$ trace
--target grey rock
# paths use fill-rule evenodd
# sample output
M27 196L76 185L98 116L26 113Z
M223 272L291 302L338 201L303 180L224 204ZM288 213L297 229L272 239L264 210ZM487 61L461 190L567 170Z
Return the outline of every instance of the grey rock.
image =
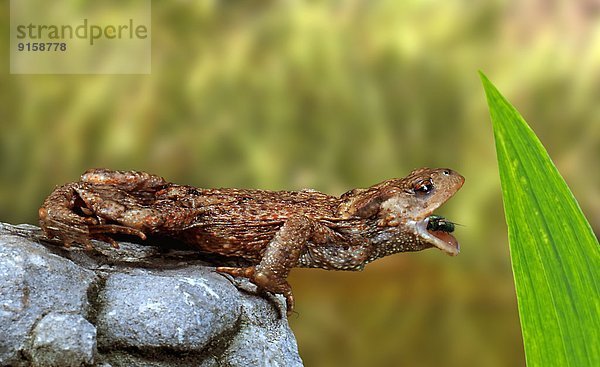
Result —
M118 250L103 242L94 242L94 252L75 247L68 249L44 239L38 227L27 225L14 226L0 223L0 365L23 366L154 366L158 367L175 366L302 366L295 339L285 317L285 303L282 297L256 295L255 286L244 280L237 280L239 289L228 278L214 272L214 267L204 262L202 256L195 251L167 250L156 246L122 243Z
M238 292L223 276L210 272L204 267L191 267L177 271L150 271L137 269L128 274L121 273L110 275L100 296L101 307L97 323L102 345L116 345L139 348L154 347L166 347L182 351L200 351L206 347L209 342L222 333L235 327L241 311Z
M223 353L225 365L240 366L271 366L275 367L296 366L303 366L302 362L298 354L296 340L288 324L279 322L270 316L273 312L277 312L267 300L258 301L247 296L243 296L243 321L239 331L234 337L228 349Z
M75 367L85 365L90 365L93 361L96 350L96 328L80 315L67 314L52 312L42 318L35 327L32 333L32 345L30 349L31 358L35 366L52 366Z
M21 237L5 230L6 224L0 227L0 365L12 364L21 365L20 352L24 351L33 327L37 320L52 311L78 314L86 316L90 310L86 292L97 279L93 272L80 267L69 260L54 254L38 243Z

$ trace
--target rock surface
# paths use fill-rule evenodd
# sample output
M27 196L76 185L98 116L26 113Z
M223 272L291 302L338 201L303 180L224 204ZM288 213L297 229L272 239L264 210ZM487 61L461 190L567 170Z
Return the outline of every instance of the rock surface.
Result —
M285 303L282 297L256 295L252 283L241 281L238 288L226 277L214 272L214 268L202 261L201 255L192 251L166 250L153 246L125 243L117 251L106 243L96 242L93 252L74 247L66 249L58 244L43 241L39 227L27 225L14 226L0 223L0 365L21 366L203 366L302 366L295 339L285 317Z

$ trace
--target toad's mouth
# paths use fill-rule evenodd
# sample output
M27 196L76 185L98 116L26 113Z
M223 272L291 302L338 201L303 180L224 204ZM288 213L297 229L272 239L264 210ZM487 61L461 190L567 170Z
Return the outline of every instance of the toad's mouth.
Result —
M424 242L432 245L432 247L436 247L449 255L454 256L460 252L460 247L458 242L455 237L450 233L454 231L454 223L451 222L442 217L432 215L420 221L416 222L416 230L418 235Z

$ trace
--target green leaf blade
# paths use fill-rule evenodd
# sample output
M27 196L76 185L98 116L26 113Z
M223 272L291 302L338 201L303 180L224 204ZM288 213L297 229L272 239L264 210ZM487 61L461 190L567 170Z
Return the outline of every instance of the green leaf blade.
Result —
M511 257L527 362L528 366L600 366L600 248L598 241L577 202L539 140L518 112L500 93L485 76L481 74L493 124L506 219L508 227Z

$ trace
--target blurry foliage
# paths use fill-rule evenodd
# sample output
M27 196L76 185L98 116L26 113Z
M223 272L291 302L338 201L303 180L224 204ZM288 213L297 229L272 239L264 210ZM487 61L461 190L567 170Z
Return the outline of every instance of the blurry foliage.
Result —
M0 212L2 221L36 223L37 206L55 185L74 180L88 167L147 170L172 181L206 187L228 186L294 189L309 187L334 194L404 174L420 166L449 166L467 177L465 188L441 212L462 225L457 231L464 253L451 259L434 250L391 257L372 264L363 273L340 273L301 269L293 271L290 279L296 293L298 316L290 319L306 366L418 365L423 366L516 366L524 363L492 138L485 102L476 71L483 68L531 122L569 183L596 231L600 228L600 127L600 68L600 25L597 12L584 0L547 3L542 1L510 2L354 1L292 2L153 1L152 10L152 75L8 75L8 37L0 37L0 48L6 52L0 63ZM9 32L9 3L0 5L2 32Z

